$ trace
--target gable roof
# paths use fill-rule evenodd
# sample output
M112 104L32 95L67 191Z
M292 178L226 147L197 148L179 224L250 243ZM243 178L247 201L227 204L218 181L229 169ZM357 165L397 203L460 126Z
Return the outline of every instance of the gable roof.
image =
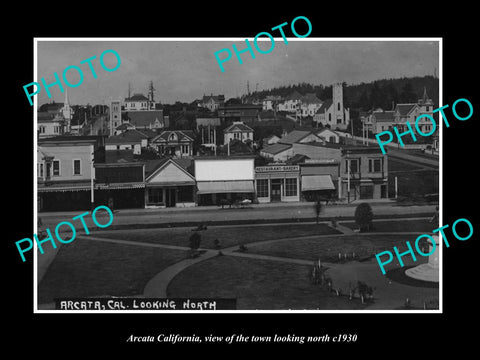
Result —
M291 144L287 144L277 143L266 147L261 151L267 153L274 155L275 155L291 148L292 146Z
M315 93L306 93L302 98L302 103L311 104L321 104L322 102L316 95Z
M165 159L154 160L148 161L145 168L145 181L149 182L152 180L170 165L173 166L179 171L184 174L183 178L183 182L195 182L195 179L193 175L187 168L191 168L191 164L193 163L191 159L182 159L185 161L177 161L181 159L163 158ZM178 175L169 180L175 183L174 178L180 179L180 182L182 182L181 178Z
M202 102L205 103L210 101L219 102L217 103L224 102L225 98L224 95L215 95L211 94L210 96L206 95L203 96L203 98Z
M253 132L253 129L243 123L234 123L223 130L225 131L223 132L236 132L240 131L245 132L245 131L249 132Z
M152 142L166 142L168 141L171 134L175 134L178 141L193 141L193 131L189 130L166 130L168 131L163 131L152 139Z
M151 124L153 126L157 119L162 125L163 122L163 127L168 127L168 120L167 122L163 115L163 110L145 110L143 111L130 111L124 112L129 121L128 122L134 126L138 128L149 128Z
M408 115L408 114L418 105L413 103L411 104L397 104L395 109L396 113L398 110L399 115L402 116Z
M337 132L331 129L325 128L323 129L316 133L317 136L322 136L320 135L324 133L325 132L329 132L333 133L338 136L340 136Z
M333 103L333 100L331 99L326 99L328 100L324 101L320 107L316 112L317 113L323 113L328 110Z
M312 131L302 130L293 130L290 132L285 136L280 139L279 142L285 144L290 144L295 143L300 141L306 137L312 134L316 136Z

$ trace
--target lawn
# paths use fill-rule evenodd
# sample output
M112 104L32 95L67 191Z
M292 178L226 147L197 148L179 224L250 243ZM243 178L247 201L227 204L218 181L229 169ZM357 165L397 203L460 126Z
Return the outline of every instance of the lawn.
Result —
M264 240L315 235L336 234L340 234L340 232L324 224L288 224L282 225L277 224L273 225L251 226L216 227L210 225L207 229L198 232L201 236L201 242L200 246L203 248L216 249L214 242L217 238L222 248ZM137 229L129 231L127 230L119 232L113 231L97 232L95 236L110 238L161 244L175 245L189 247L189 238L193 233L192 228L159 228L157 229Z
M422 167L420 165L414 164L399 160L389 158L388 164L389 176L388 182L389 194L390 198L394 196L395 188L395 177L397 177L398 195L408 197L422 196L426 194L435 194L439 192L439 170L435 170Z
M430 222L430 218L426 219L410 220L383 221L377 220L373 220L373 224L374 228L371 232L373 233L378 232L412 232L431 233L434 229L438 228L438 223ZM348 227L355 230L359 228L355 222L340 222L340 224Z
M62 246L38 287L38 303L40 304L52 302L54 298L110 296L132 296L142 294L145 285L152 277L165 268L187 257L187 251L142 247L85 240L78 240L66 245Z
M347 261L351 261L355 252L355 260L367 258L385 250L392 250L393 246L397 246L399 252L408 250L406 243L407 239L412 245L417 237L414 235L351 235L347 236L340 236L324 237L316 239L285 240L272 243L260 244L248 247L248 251L251 253L281 257L300 259L315 261L319 259L326 262L339 262L339 254L341 254L341 262L345 262L345 253L347 256ZM419 246L423 246L428 243L422 239Z
M218 256L194 265L177 275L168 286L167 295L172 298L194 297L207 298L237 298L237 310L270 310L337 309L341 310L362 309L369 305L363 304L357 299L350 300L346 297L338 297L331 292L316 285L311 284L309 280L310 267L308 266L228 256Z

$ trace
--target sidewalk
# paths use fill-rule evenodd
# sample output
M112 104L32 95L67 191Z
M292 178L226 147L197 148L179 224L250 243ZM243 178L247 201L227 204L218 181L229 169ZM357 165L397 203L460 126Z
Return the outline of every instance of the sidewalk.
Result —
M201 224L211 225L280 222L278 223L314 221L315 213L313 203L304 203L276 204L257 204L244 208L227 208L223 209L215 206L188 208L146 209L125 209L119 210L114 213L113 223L106 230L122 229L130 226L134 228L145 228L173 226L197 226ZM397 206L395 202L389 201L371 202L374 218L379 219L389 217L414 216L430 216L434 213L436 205L425 205ZM334 218L338 220L353 220L356 207L362 200L345 205L323 205L319 220L324 221L329 221ZM62 221L69 221L82 212L51 213L47 216L40 214L45 228L55 229L56 224ZM86 225L91 231L100 230L93 222L91 216L85 216ZM100 223L107 223L108 213L97 214ZM80 220L71 221L77 230L83 232L83 226Z

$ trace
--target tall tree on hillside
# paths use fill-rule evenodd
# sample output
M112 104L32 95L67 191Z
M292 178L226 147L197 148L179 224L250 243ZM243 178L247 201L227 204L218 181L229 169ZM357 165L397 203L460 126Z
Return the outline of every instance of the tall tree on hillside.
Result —
M367 111L371 109L371 102L370 104L368 93L366 89L364 89L361 94L357 102L356 107L360 108L364 111Z
M371 89L370 96L370 101L372 108L376 108L381 107L383 108L384 104L383 97L383 93L381 89L380 88L378 81L374 81Z
M399 101L402 103L415 103L417 100L417 96L414 91L412 85L410 81L407 81L403 87L399 96Z
M393 81L390 80L383 88L383 93L384 91L385 97L384 110L393 110L393 106L398 103L399 99L399 96L397 91L394 85L393 86Z

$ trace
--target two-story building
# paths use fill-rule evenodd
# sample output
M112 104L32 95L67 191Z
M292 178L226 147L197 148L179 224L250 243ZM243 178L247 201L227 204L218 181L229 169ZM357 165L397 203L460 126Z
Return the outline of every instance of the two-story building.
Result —
M388 197L388 156L383 154L378 147L366 146L345 146L341 148L342 153L342 157L340 165L340 178L339 197L348 199L350 201L358 199L379 199Z
M313 117L317 111L321 106L323 103L316 95L315 93L307 93L302 97L301 102L300 108L301 112L301 116L304 117L310 116Z
M209 96L204 95L199 105L200 106L208 109L212 112L218 111L219 107L223 106L225 102L225 98L224 95L213 95L213 93Z
M151 140L151 146L156 148L160 155L165 156L169 156L181 158L185 157L189 157L193 156L193 149L194 135L192 131L188 130L165 130Z
M296 90L295 90L291 93L286 97L285 97L284 101L278 104L278 110L280 111L284 111L292 113L297 113L297 111L300 111L300 107L302 103L303 96Z
M262 110L262 105L248 104L234 104L230 105L226 105L218 107L218 115L221 120L222 124L228 124L232 123L236 121L240 121L246 123L251 123L256 121L260 121L260 113Z
M59 136L43 139L39 139L37 149L37 181L38 207L39 211L81 210L90 209L93 181L95 177L95 172L93 166L99 150L104 144L104 136Z
M282 101L282 97L278 95L268 95L263 99L262 103L263 111L269 111L269 110L273 111L277 111L279 105Z
M125 208L144 208L145 204L144 200L145 186L145 164L142 162L133 162L135 161L125 162L107 162L94 164L95 172L94 198L96 205L105 205L113 210Z

